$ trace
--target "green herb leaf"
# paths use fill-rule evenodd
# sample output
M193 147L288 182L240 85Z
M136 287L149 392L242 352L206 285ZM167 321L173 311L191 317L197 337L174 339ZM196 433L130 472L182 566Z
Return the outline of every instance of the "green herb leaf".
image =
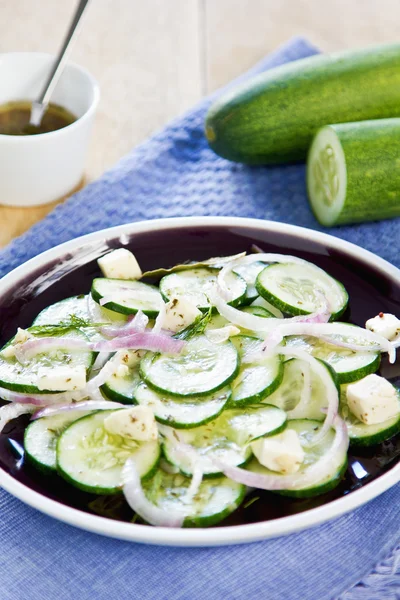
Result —
M93 323L74 314L69 315L69 320L63 321L57 324L52 324L34 325L29 328L29 332L34 335L41 336L56 336L65 334L72 330L87 328L94 328L102 326L102 323Z
M210 306L207 312L199 317L190 325L181 331L172 336L176 339L182 340L186 340L190 339L195 336L202 334L205 330L212 317L212 306Z

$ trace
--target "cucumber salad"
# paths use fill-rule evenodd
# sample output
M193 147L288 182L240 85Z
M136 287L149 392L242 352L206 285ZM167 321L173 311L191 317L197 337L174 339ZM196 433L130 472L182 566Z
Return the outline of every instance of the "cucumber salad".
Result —
M112 495L124 498L141 523L167 527L205 527L219 523L243 503L249 490L258 489L303 499L325 493L339 484L346 469L349 445L371 446L388 439L400 431L400 397L397 388L377 373L383 353L394 363L400 336L400 320L390 314L371 315L364 328L345 322L349 297L343 285L322 269L300 257L261 252L209 259L143 273L133 253L123 248L110 251L97 261L103 276L93 279L90 294L68 298L45 308L27 329L19 329L0 351L0 428L24 413L32 415L24 436L24 456L27 463L50 476L60 476L72 486L95 495Z

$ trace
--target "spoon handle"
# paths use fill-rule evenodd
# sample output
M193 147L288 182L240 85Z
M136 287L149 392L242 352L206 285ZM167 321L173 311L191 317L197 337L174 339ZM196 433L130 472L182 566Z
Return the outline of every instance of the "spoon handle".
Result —
M78 26L90 0L80 0L75 12L69 28L62 45L56 58L53 66L37 99L33 104L37 107L35 112L40 113L40 119L35 119L40 124L43 113L49 101L67 60L68 50L70 50L74 36L78 29ZM34 108L32 105L32 113L34 112ZM32 114L31 116L31 123L32 121Z

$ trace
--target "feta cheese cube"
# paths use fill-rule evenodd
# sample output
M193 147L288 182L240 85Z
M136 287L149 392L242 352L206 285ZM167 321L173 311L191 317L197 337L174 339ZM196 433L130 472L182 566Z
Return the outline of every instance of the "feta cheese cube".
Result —
M175 333L185 328L194 322L195 320L202 315L201 311L191 302L183 296L172 298L166 305L166 313L162 327Z
M380 423L389 419L399 414L400 410L399 399L397 391L392 384L382 377L375 374L371 374L361 380L348 385L346 392L348 406L351 412L362 422L369 425Z
M129 374L129 368L128 366L124 364L120 364L117 368L115 373L117 377L122 377L120 378L127 377Z
M109 253L97 260L98 264L104 276L108 278L127 280L141 279L142 272L136 259L133 253L126 249L120 248Z
M271 470L285 474L289 474L297 472L304 460L305 454L300 442L297 432L291 429L286 429L280 434L270 437L258 439L251 443L252 450L260 464Z
M368 320L365 325L366 329L371 331L384 337L390 341L397 337L400 331L400 321L395 315L388 313L381 313L375 317Z
M158 439L158 431L156 422L152 410L146 406L135 406L130 408L118 410L110 414L104 421L104 428L110 433L120 435L127 438L139 441L150 441Z
M71 366L46 367L39 368L38 373L37 387L41 390L54 391L71 391L84 389L86 385L86 369L84 365Z

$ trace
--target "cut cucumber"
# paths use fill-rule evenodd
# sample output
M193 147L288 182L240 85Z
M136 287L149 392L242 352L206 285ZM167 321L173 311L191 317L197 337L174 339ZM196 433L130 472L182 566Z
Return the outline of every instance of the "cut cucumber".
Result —
M277 318L283 318L284 316L281 310L274 306L264 298L261 296L259 296L252 302L251 307L259 307L263 308L272 314L270 315ZM266 316L262 314L261 314L260 316Z
M309 152L307 167L307 188L311 207L318 221L323 225L328 226L392 218L400 215L400 204L399 199L400 177L398 166L398 158L400 151L400 119L381 119L375 120L332 125L322 128L315 137Z
M211 107L206 118L205 133L211 148L218 154L228 159L251 164L274 164L289 161L304 160L313 136L320 127L330 124L400 116L400 43L330 54L324 54L299 60L268 70L221 95ZM367 182L360 179L360 183L367 189Z
M247 284L247 288L245 298L245 302L249 304L255 300L259 296L255 286L255 282L258 274L265 268L266 264L259 261L253 263L241 265L233 269L233 272L242 277Z
M159 391L172 395L185 397L190 396L207 395L227 385L237 374L239 367L238 353L232 343L228 341L221 344L213 344L203 334L187 341L185 347L179 355L147 353L141 362L140 368L142 376L148 385Z
M308 364L301 360L297 359L292 359L284 363L284 370L283 381L277 390L267 398L267 403L278 407L286 411L290 419L310 419L321 421L325 418L322 410L327 408L326 393L325 387L321 380L310 368ZM337 387L337 378L332 368L322 361L319 361L323 364L334 383ZM306 392L309 385L309 392Z
M217 313L212 315L206 327L206 331L212 329L218 329L230 324L230 321L229 321L219 314Z
M231 395L231 391L229 387L220 390L209 396L192 397L185 400L179 399L176 397L158 393L148 387L145 383L141 383L136 389L135 394L135 399L138 404L149 406L153 411L156 419L161 423L179 429L191 428L200 426L216 418L222 411L226 405Z
M197 454L200 466L205 476L215 476L220 473L219 468L213 461L219 459L231 465L237 466L246 462L251 457L252 453L249 443L257 438L278 433L284 429L286 422L286 416L285 412L275 407L266 405L259 405L239 410L235 409L224 410L222 414L214 420L203 426L179 432L178 437L180 441L193 447ZM163 451L167 460L179 469L186 475L192 475L193 463L191 456L183 454L180 449L176 450L176 440L173 433L164 440Z
M122 280L102 278L97 278L93 280L91 291L93 299L98 303L102 298L109 297L113 297L113 300L108 302L103 306L108 309L123 314L135 314L140 310L150 318L155 318L163 305L163 301L160 292L155 286L147 284L134 280Z
M84 365L87 370L92 366L94 355L91 351L79 350L63 349L61 343L59 349L48 352L37 354L25 364L19 363L15 357L6 359L0 354L0 386L17 392L38 394L57 393L56 391L39 390L37 386L38 382L38 372L41 367L52 368L56 371L58 367L67 365L73 367ZM88 340L84 333L78 330L73 330L59 336L60 340L64 337L70 338L72 337L80 339ZM14 337L4 347L3 349L13 343ZM60 388L59 392L66 391ZM41 337L36 334L35 337Z
M116 365L114 374L108 379L106 383L101 386L101 390L109 399L126 404L130 404L135 402L135 391L141 380L140 373L140 361L146 352L139 350L133 351L129 350L121 354L121 359L118 365ZM118 370L119 366L128 367L129 372L125 374L118 374Z
M88 323L93 322L93 318L88 309L88 296L84 295L80 295L64 299L43 309L33 322L33 326L54 325L71 321L71 315ZM102 307L98 306L98 310L102 320L123 321L127 320L125 316L114 312ZM93 341L99 341L104 339L97 328L87 327L80 327L88 337Z
M214 269L200 268L196 268L190 270L182 271L168 275L162 278L159 285L161 294L166 302L172 297L178 297L183 296L203 311L207 311L213 304L213 299L216 293L218 271ZM242 302L245 298L247 286L243 278L231 272L227 277L228 286L233 295L233 299L230 304L236 306Z
M351 446L371 446L382 442L388 440L400 431L400 397L399 400L399 414L392 418L377 424L368 425L358 420L348 408L346 393L347 385L342 385L340 395L340 414L346 423L350 440Z
M286 338L286 347L292 347L303 350L331 365L337 374L339 383L349 383L361 379L369 374L374 373L380 368L380 352L370 352L354 351L334 345L314 337L302 336L292 336ZM340 325L347 325L349 329L349 337L340 336L340 339L350 343L363 344L362 340L357 339L357 329L361 329L354 325L344 323Z
M252 354L259 352L263 344L263 340L241 334L230 339L237 349L242 364L237 377L231 382L232 392L232 396L230 402L231 406L244 406L248 404L259 402L263 400L277 389L281 383L283 378L283 364L279 355L274 355L264 358L262 362L249 363L244 361Z
M330 310L332 314L331 320L336 320L342 315L348 305L348 295L343 285L320 268L310 263L299 264L289 263L276 263L265 268L257 277L256 286L260 295L286 313L293 315L301 315L315 312L321 309L321 294L329 301Z
M72 315L89 322L90 318L87 306L87 298L84 294L78 296L70 297L55 303L47 307L40 312L32 324L37 326L42 325L54 325L63 322L68 322Z
M28 461L41 471L49 473L56 471L56 447L58 438L62 433L70 424L88 414L81 411L72 411L67 413L42 418L32 422L25 431L24 436L24 445L25 455Z
M113 494L119 492L122 487L122 468L129 457L134 461L140 477L144 478L151 475L157 467L160 455L160 447L158 441L143 442L139 443L127 438L107 433L103 424L106 417L114 411L107 410L86 416L71 424L59 437L57 445L57 470L71 484L87 492L98 494Z
M282 495L300 498L304 498L313 497L328 492L337 486L340 482L347 467L347 452L342 450L332 457L327 469L326 473L320 481L311 487L298 487L294 489L286 490L281 490L275 493ZM331 428L319 443L312 446L304 445L305 458L299 470L299 474L304 471L318 460L326 453L330 450L336 433ZM300 441L310 442L322 424L317 421L304 419L290 420L287 424L287 429L292 429L299 435ZM271 471L263 466L254 458L246 467L249 470L256 473L279 476L278 473Z
M240 309L242 313L243 312L248 313L259 317L268 318L275 318L275 315L264 307L255 305L249 305L251 306L246 306Z
M180 474L169 474L159 469L151 480L145 482L143 486L145 494L150 501L167 512L183 508L189 512L183 523L183 527L206 527L215 525L224 519L240 506L245 496L246 487L224 477L203 481L190 504L185 503L185 499L191 480Z

